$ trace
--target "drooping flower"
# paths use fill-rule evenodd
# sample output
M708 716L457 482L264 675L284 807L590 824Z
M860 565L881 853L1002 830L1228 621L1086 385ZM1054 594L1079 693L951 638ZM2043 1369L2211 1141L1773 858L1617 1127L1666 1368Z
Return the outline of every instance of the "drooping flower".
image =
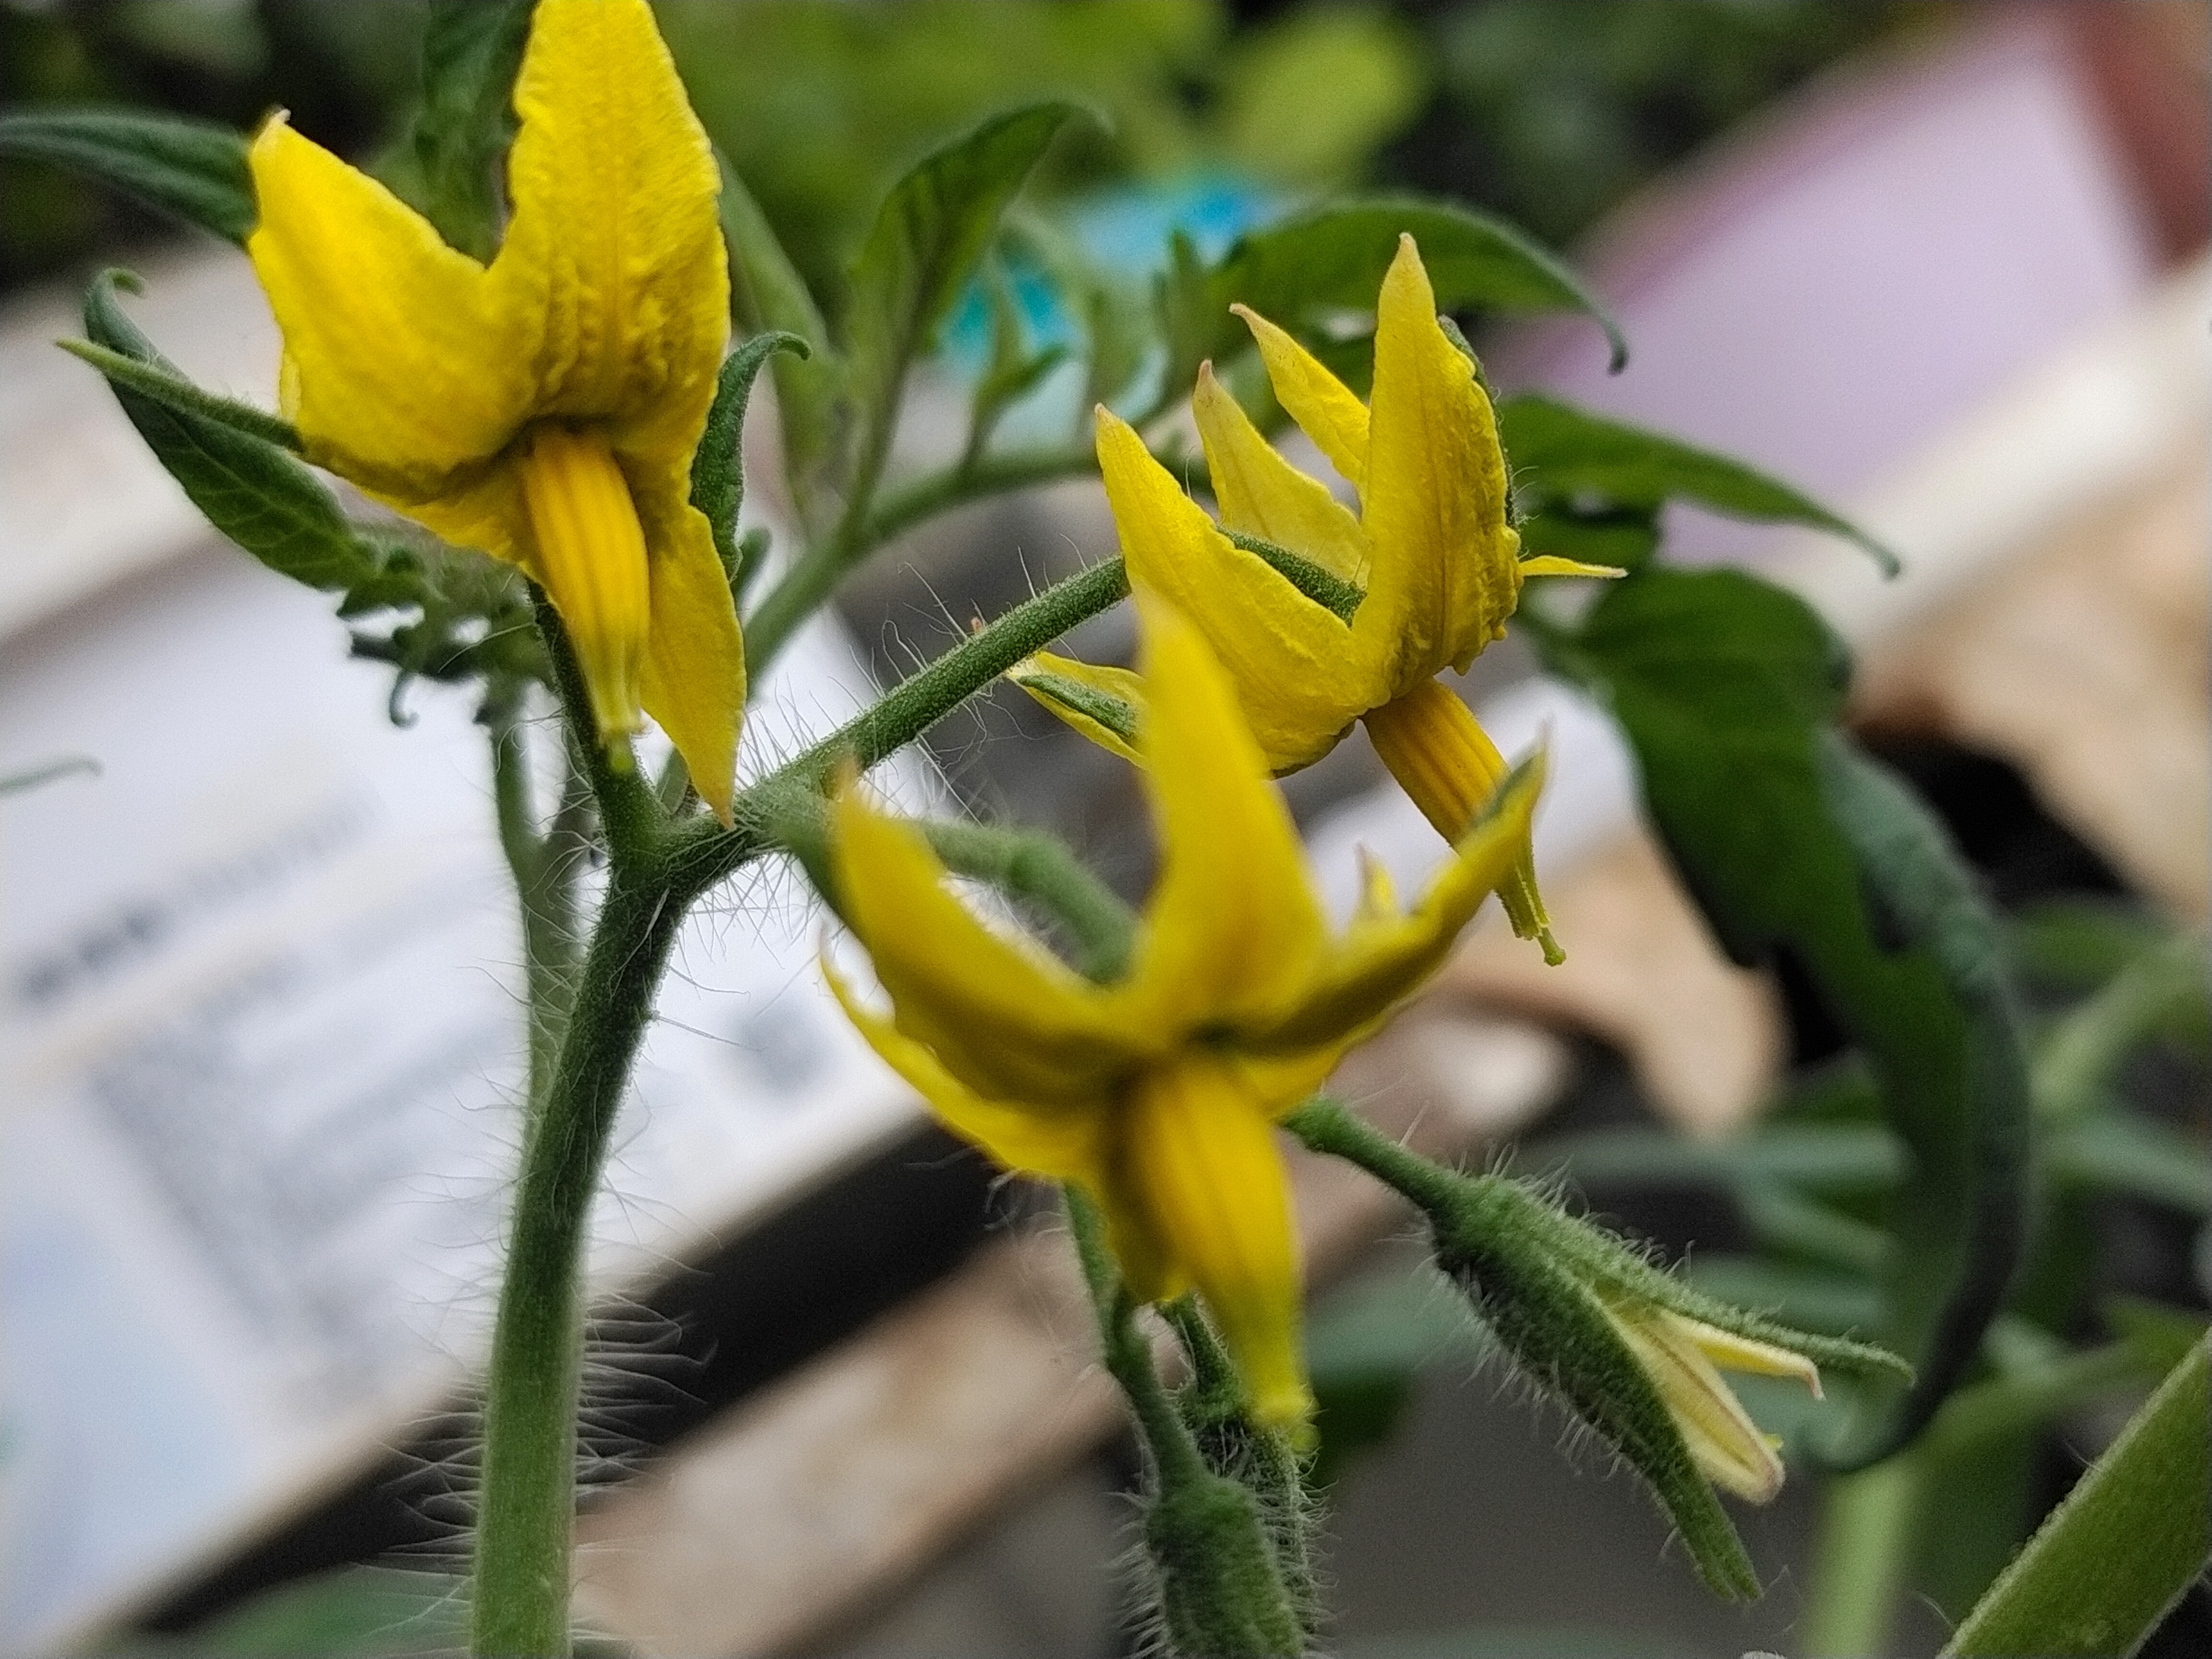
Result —
M1822 1365L1873 1380L1909 1380L1911 1369L1895 1355L1867 1344L1796 1330L1712 1299L1522 1181L1490 1173L1421 1198L1434 1233L1437 1264L1457 1283L1524 1376L1555 1395L1648 1481L1711 1586L1722 1595L1745 1600L1759 1593L1753 1566L1714 1487L1756 1504L1771 1500L1784 1482L1778 1442L1763 1433L1721 1373L1725 1370L1796 1379L1819 1396Z
M716 216L717 168L644 0L540 0L514 91L519 127L507 167L513 215L489 266L446 245L428 222L384 187L272 117L250 149L259 221L246 246L284 337L280 399L312 459L449 540L516 564L544 586L576 650L599 737L618 764L647 712L681 751L701 796L727 817L745 678L739 626L707 521L689 502L689 468L710 405L729 327L726 259Z
M835 871L843 910L892 1003L889 1017L869 1011L824 963L833 988L860 1030L952 1127L1010 1169L1083 1185L1105 1212L1114 1249L1134 1295L1151 1302L1196 1287L1212 1312L1263 1420L1293 1423L1311 1410L1298 1350L1299 1266L1288 1187L1271 1127L1437 965L1522 842L1538 781L1535 766L1514 774L1419 904L1401 914L1379 870L1348 933L1331 939L1304 869L1296 831L1226 676L1194 626L1157 595L1139 594L1148 713L1142 743L1162 863L1131 968L1117 983L1094 985L1033 943L994 932L959 901L920 830L881 811L849 781L834 805Z
M1492 407L1470 362L1440 325L1431 282L1410 235L1403 236L1378 296L1371 400L1364 403L1287 332L1242 306L1279 402L1360 496L1358 516L1273 449L1206 366L1192 401L1222 520L1218 526L1154 459L1133 428L1103 408L1098 413L1098 456L1133 586L1160 592L1190 616L1227 667L1271 768L1279 775L1316 762L1363 719L1380 757L1441 835L1455 841L1507 771L1504 757L1460 698L1435 678L1447 666L1460 672L1503 632L1528 575L1616 576L1621 572L1553 556L1520 557L1518 534L1507 521L1507 479ZM1041 654L1012 677L1094 739L1102 736L1095 712L1056 692L1085 686L1120 701L1129 688L1117 672ZM1499 890L1518 934L1542 939L1548 957L1558 960L1526 847Z

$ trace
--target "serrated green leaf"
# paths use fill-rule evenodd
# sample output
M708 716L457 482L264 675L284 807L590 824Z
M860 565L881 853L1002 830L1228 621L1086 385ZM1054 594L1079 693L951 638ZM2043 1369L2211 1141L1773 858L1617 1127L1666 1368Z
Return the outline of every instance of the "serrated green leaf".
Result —
M1212 328L1224 348L1235 343L1243 331L1225 312L1230 303L1242 301L1285 327L1297 329L1324 312L1371 309L1401 232L1414 235L1442 308L1513 313L1557 310L1580 311L1604 331L1616 372L1626 361L1627 344L1615 320L1563 261L1509 223L1458 204L1411 197L1362 198L1318 210L1241 239L1212 272Z
M343 592L375 576L381 563L374 547L356 532L331 494L304 465L277 445L199 414L157 400L118 380L110 380L118 403L154 453L216 528L271 569L313 588ZM103 272L88 289L83 316L93 343L181 381L182 378L129 319L118 301L117 285L137 286L126 272Z
M1065 125L1079 112L1073 104L1052 100L994 117L921 161L891 189L863 244L852 273L843 334L861 430L861 474L879 464L905 375L977 268L1013 198Z
M1796 489L1734 459L1536 394L1522 394L1503 401L1498 410L1500 439L1513 471L1516 501L1527 514L1541 514L1559 505L1650 510L1671 501L1689 501L1727 516L1758 521L1801 524L1847 538L1868 552L1888 575L1901 568L1892 552L1850 523Z
M691 464L690 501L708 520L719 558L734 587L745 568L735 530L744 499L743 428L751 390L762 366L778 352L788 352L804 360L811 350L805 341L793 333L773 331L758 334L743 343L725 360L719 373L717 390Z
M715 155L721 181L718 210L729 254L733 311L748 333L784 332L806 341L809 354L780 356L774 366L787 468L799 499L805 501L816 474L834 451L838 434L844 369L831 349L829 331L813 295L792 263L751 194L718 149Z
M0 117L0 155L44 161L90 176L139 200L241 246L258 221L258 210L246 160L246 142L240 133L216 124L126 111L88 109L27 112Z
M1911 1152L1910 1172L1889 1206L1893 1249L1886 1278L1882 1341L1912 1361L1920 1376L1878 1431L1866 1431L1852 1461L1894 1448L1923 1426L1966 1370L2000 1304L2020 1251L2029 1113L2026 1066L1995 922L1942 829L1905 791L1832 729L1848 672L1840 644L1802 601L1740 573L1648 569L1608 588L1573 635L1539 635L1548 661L1607 702L1637 753L1648 810L1686 885L1730 951L1747 962L1785 947L1804 965L1875 1072L1887 1121Z
M56 343L112 380L178 412L203 418L298 454L303 447L298 430L281 417L208 392L173 372L92 342L63 339Z
M511 92L528 34L534 0L433 0L423 31L420 100L402 143L410 155L419 191L417 204L450 246L488 263L496 250L504 204L501 165L516 129Z

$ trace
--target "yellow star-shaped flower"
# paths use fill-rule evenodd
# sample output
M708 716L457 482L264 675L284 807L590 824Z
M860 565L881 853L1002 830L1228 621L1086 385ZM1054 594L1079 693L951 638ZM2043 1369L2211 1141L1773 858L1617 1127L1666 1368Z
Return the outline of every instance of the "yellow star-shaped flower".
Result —
M834 805L836 872L845 912L893 1006L889 1018L868 1011L832 971L830 982L860 1030L952 1127L1011 1169L1083 1185L1105 1211L1115 1253L1135 1295L1158 1301L1194 1285L1206 1300L1264 1420L1293 1423L1311 1410L1298 1349L1299 1263L1288 1187L1271 1127L1433 969L1522 845L1539 780L1534 767L1519 772L1457 843L1456 854L1417 906L1401 914L1376 866L1360 912L1344 937L1331 939L1305 872L1296 830L1223 668L1194 625L1156 594L1139 593L1148 712L1142 743L1162 863L1131 970L1118 983L1094 985L1032 943L988 928L948 888L946 873L917 828L882 813L850 782Z
M1360 496L1357 516L1274 451L1205 367L1192 402L1221 516L1218 526L1152 456L1135 430L1105 410L1098 411L1097 452L1133 586L1164 594L1192 618L1228 669L1271 769L1285 773L1318 760L1363 718L1379 756L1445 839L1456 840L1507 771L1503 757L1459 697L1435 678L1447 665L1459 672L1503 632L1528 575L1618 576L1619 571L1551 556L1521 558L1518 535L1507 521L1507 477L1491 404L1468 359L1444 332L1414 240L1404 235L1379 293L1371 399L1364 404L1287 332L1241 306L1280 403ZM1017 678L1086 735L1103 739L1097 723L1035 684L1036 669L1127 702L1130 682L1122 672L1041 655ZM1547 956L1558 960L1525 848L1500 888L1517 933L1543 939ZM1348 618L1224 530L1291 552L1356 606Z
M599 734L618 762L648 711L680 750L701 795L727 819L744 684L742 636L707 521L689 502L689 470L713 397L728 331L728 276L716 211L718 169L644 0L540 0L514 93L520 125L507 167L513 214L499 252L488 266L445 245L429 223L378 183L272 118L250 150L259 221L246 246L284 337L280 398L311 459L447 539L516 564L543 586L567 624Z

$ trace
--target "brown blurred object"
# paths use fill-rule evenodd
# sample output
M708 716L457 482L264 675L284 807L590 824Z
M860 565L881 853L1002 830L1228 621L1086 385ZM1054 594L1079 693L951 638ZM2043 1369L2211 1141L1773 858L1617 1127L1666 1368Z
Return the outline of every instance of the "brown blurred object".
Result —
M1109 1437L1123 1419L1115 1389L1097 1366L1090 1307L1058 1221L1048 1219L984 1247L957 1273L721 1418L579 1522L578 1611L591 1624L653 1655L750 1655L787 1650L864 1615L990 1515L1049 1482ZM1569 1070L1559 1041L1537 1029L1496 1019L1463 1024L1459 1043L1415 1020L1362 1053L1370 1068L1343 1079L1356 1096L1364 1079L1414 1077L1416 1086L1381 1088L1365 1105L1370 1118L1426 1154L1456 1158L1526 1124L1559 1097ZM1310 1280L1324 1284L1406 1221L1403 1202L1356 1168L1290 1150ZM1445 1085L1433 1063L1438 1054L1452 1061ZM1414 1050L1402 1065L1391 1060L1399 1041Z
M1737 969L1722 955L1647 831L1639 827L1576 866L1565 879L1549 884L1547 897L1556 931L1568 952L1565 964L1550 969L1492 913L1440 976L1431 997L1505 1009L1601 1038L1622 1051L1659 1114L1687 1133L1721 1136L1741 1126L1771 1095L1787 1049L1784 1018L1776 993L1765 974Z
M2178 264L2212 239L2212 9L2201 0L2065 0L2058 8L2076 45L2084 74L2097 98L2110 137L2127 163L2155 242L2168 262Z
M2147 896L2199 922L2212 907L2212 715L2208 715L2208 491L2202 435L2197 435L2148 476L2025 550L1996 579L1977 585L1899 637L1867 650L1854 716L1869 729L1929 733L2004 758L2024 773L2047 808Z

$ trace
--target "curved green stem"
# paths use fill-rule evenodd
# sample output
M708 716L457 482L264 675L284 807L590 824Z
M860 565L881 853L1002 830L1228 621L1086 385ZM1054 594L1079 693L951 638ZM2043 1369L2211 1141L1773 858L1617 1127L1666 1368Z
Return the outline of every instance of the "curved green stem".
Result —
M1981 1599L1942 1651L1942 1659L1976 1659L2021 1654L2118 1659L2136 1650L2212 1557L2212 1337L2197 1343Z
M1909 1451L1854 1474L1830 1478L1823 1491L1815 1544L1812 1592L1799 1631L1799 1644L1808 1659L1861 1659L1884 1652L1910 1561L1913 1522L1920 1496L1922 1459Z

